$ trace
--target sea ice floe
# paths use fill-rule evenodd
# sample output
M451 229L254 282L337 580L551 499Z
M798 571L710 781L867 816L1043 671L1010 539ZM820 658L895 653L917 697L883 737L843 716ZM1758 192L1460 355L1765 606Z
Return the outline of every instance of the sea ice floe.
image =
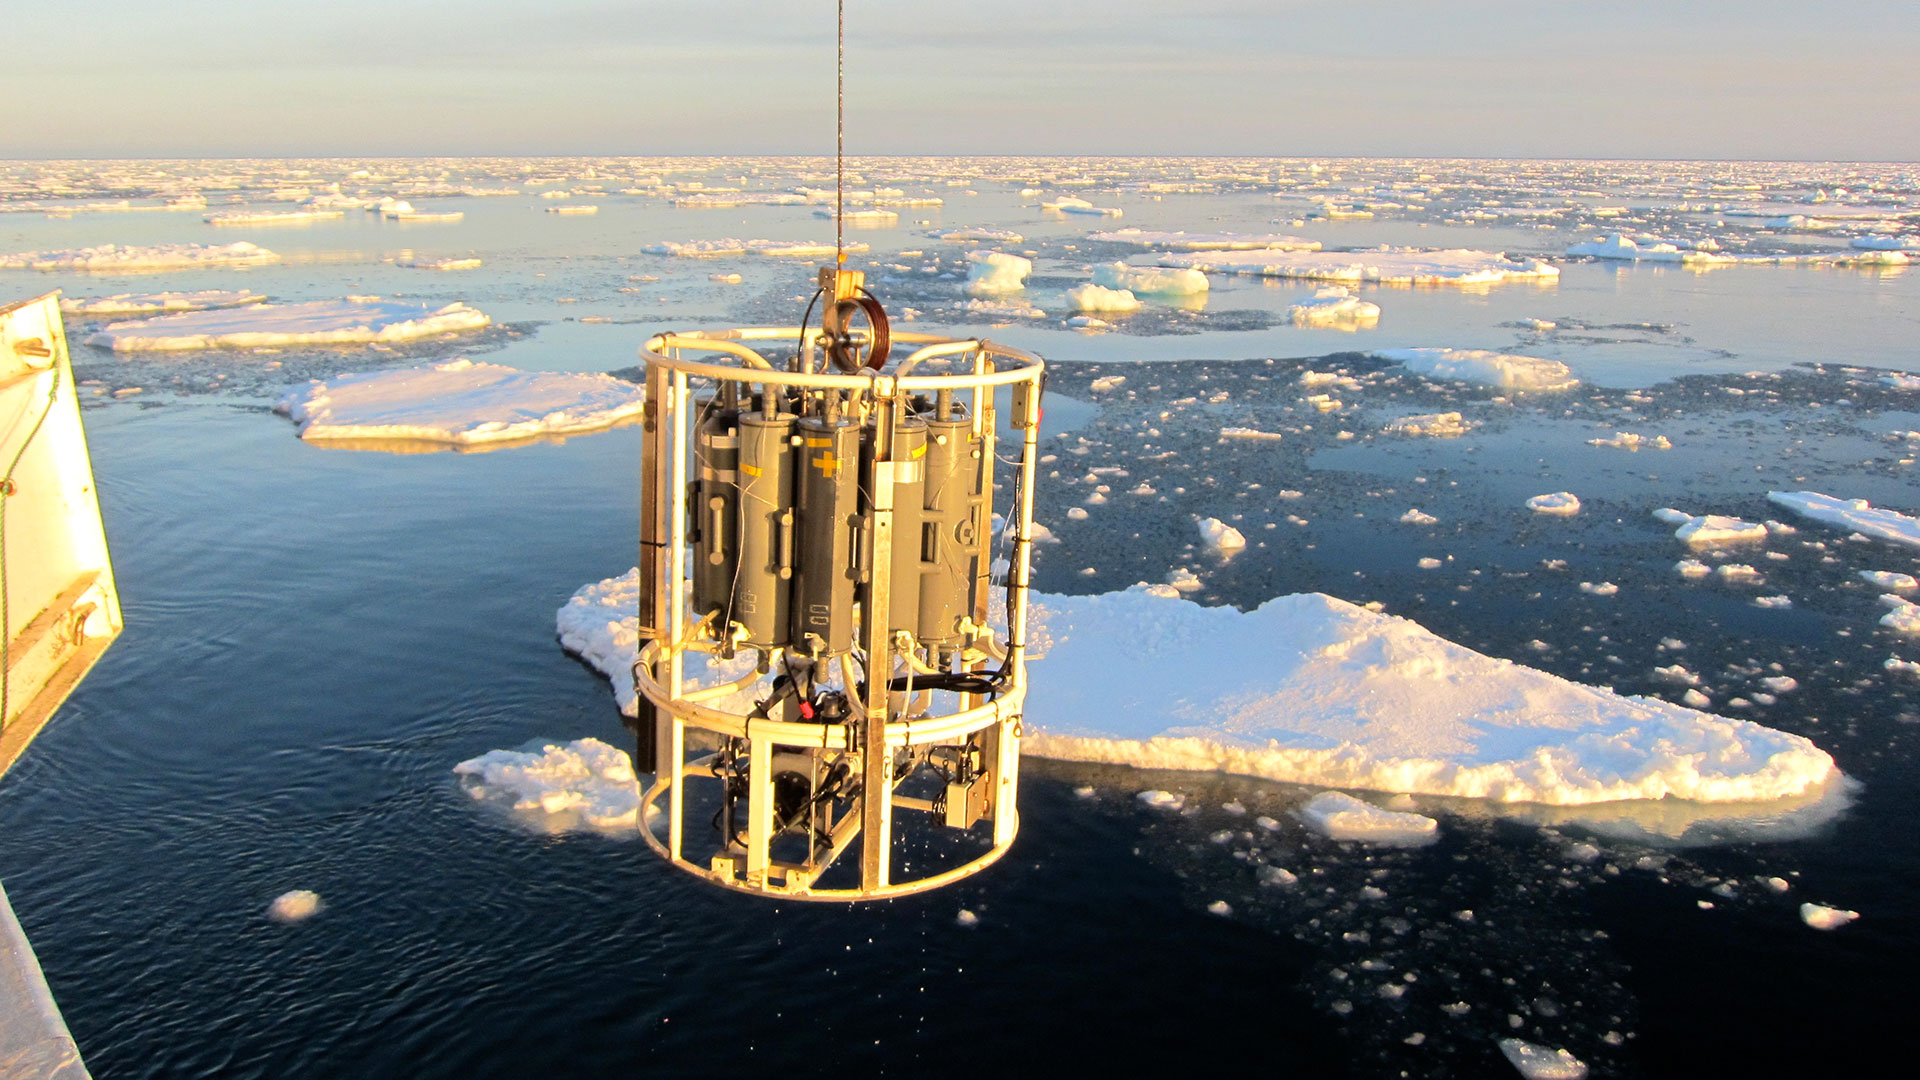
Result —
M1833 930L1852 922L1860 916L1858 912L1810 902L1801 903L1799 910L1802 920L1810 927L1821 930Z
M434 258L408 256L396 260L395 265L405 268L450 271L477 269L483 265L483 260L478 257L467 257L453 256Z
M1581 504L1577 496L1569 492L1559 492L1530 497L1525 504L1529 509L1542 514L1562 516L1573 516L1580 512Z
M1764 541L1769 534L1765 524L1747 522L1736 517L1720 515L1694 515L1669 507L1663 507L1652 512L1652 516L1664 522L1677 525L1675 536L1682 541L1694 545L1742 543Z
M1882 508L1873 508L1865 499L1841 499L1810 491L1794 492L1768 492L1769 500L1802 516L1868 536L1911 547L1920 547L1920 519Z
M1392 845L1403 845L1428 842L1436 837L1438 823L1436 819L1415 813L1383 809L1342 792L1328 791L1315 796L1298 810L1299 817L1317 832L1336 840L1353 840Z
M104 297L61 297L60 309L66 314L88 316L152 314L204 310L258 303L266 299L265 295L249 290L204 290L191 292L122 293Z
M282 923L294 923L304 921L321 911L324 905L319 894L310 890L299 889L286 892L276 897L270 904L267 911L268 919Z
M436 309L424 304L369 299L266 304L160 316L140 321L113 323L87 337L86 344L115 351L184 350L322 344L359 344L403 341L483 328L492 322L487 315L458 301Z
M1807 794L1838 775L1831 757L1800 736L1651 699L1622 696L1480 654L1442 639L1413 623L1314 593L1280 597L1248 613L1155 596L1138 587L1100 597L1039 596L1035 616L1054 640L1029 690L1027 750L1041 756L1152 767L1227 771L1294 783L1568 805L1668 797L1705 802L1767 800ZM1114 648L1124 648L1132 671L1164 675L1113 678Z
M1698 247L1686 251L1675 244L1656 241L1643 244L1614 233L1605 240L1579 243L1566 249L1569 256L1617 260L1679 263L1698 268L1734 266L1789 265L1814 266L1849 266L1906 265L1910 260L1905 252L1897 248L1856 247L1852 250L1819 252L1730 254ZM1773 219L1784 223L1790 219Z
M839 220L851 225L874 227L893 225L898 222L899 214L895 211L875 208L847 210L838 215ZM833 219L837 216L834 210L826 208L813 210L813 216L822 218Z
M1434 250L1389 247L1361 252L1278 252L1269 250L1196 252L1161 256L1157 260L1162 266L1185 267L1204 271L1360 283L1367 282L1436 285L1483 285L1515 280L1558 278L1559 269L1538 259L1508 260L1504 255L1466 249Z
M973 251L968 253L969 265L966 291L975 296L987 296L1015 292L1024 289L1024 279L1032 270L1032 261L1023 257L999 252Z
M1045 311L1023 301L995 299L975 299L953 304L955 309L972 314L996 319L1019 318L1042 318L1046 315Z
M1420 525L1431 525L1438 523L1438 518L1422 511L1417 508L1411 508L1404 513L1398 519L1400 523Z
M1206 275L1198 270L1130 266L1122 261L1094 267L1093 280L1095 284L1111 289L1123 289L1138 295L1171 296L1192 296L1207 292L1210 286Z
M1300 326L1360 328L1376 324L1380 316L1380 307L1376 304L1358 299L1347 287L1333 286L1318 290L1313 298L1292 305L1287 312L1291 321Z
M1876 587L1889 590L1911 590L1920 587L1920 580L1909 574L1895 572L1863 570L1858 572L1858 576Z
M1284 438L1283 434L1263 431L1251 428L1238 426L1232 426L1221 429L1220 438L1225 439L1236 439L1260 441L1278 441Z
M464 358L426 367L345 375L322 381L316 380L283 396L274 408L296 422L300 436L308 440L410 440L466 445L599 430L639 416L644 407L644 387L608 375L524 371L498 364L472 362Z
M1920 604L1916 604L1901 597L1889 594L1881 597L1881 602L1891 609L1880 620L1880 624L1900 633L1911 634L1920 634Z
M1864 250L1896 250L1912 252L1920 252L1920 236L1901 236L1877 234L1871 234L1853 238L1848 245L1853 248Z
M295 224L309 224L316 221L342 218L345 212L339 209L313 208L292 210L238 210L214 212L204 216L205 223L216 226L241 226Z
M1244 535L1237 529L1216 518L1209 517L1199 520L1198 529L1201 541L1206 548L1217 553L1231 553L1245 548L1246 542Z
M638 825L639 789L629 754L599 740L588 737L563 744L549 743L534 751L495 750L455 765L452 772L472 778L470 792L478 799L496 798L509 801L514 810L541 812L562 829L573 823L596 829L631 829Z
M701 258L752 255L775 257L823 258L836 254L835 244L815 241L781 241L765 239L739 239L725 238L681 242L661 241L641 246L643 252L656 255ZM871 249L865 242L848 242L843 249L850 253L865 253Z
M1089 216L1101 216L1117 218L1123 216L1123 211L1118 208L1097 206L1086 200L1071 196L1064 196L1054 201L1041 203L1043 210Z
M1102 242L1130 243L1138 246L1192 251L1213 250L1250 250L1319 251L1321 242L1282 234L1196 233L1140 230L1135 228L1089 233L1086 239Z
M1412 372L1432 378L1481 384L1518 391L1560 391L1579 385L1567 365L1554 360L1482 350L1443 348L1403 348L1373 351L1371 356L1400 363Z
M1164 790L1142 790L1135 797L1145 807L1164 810L1180 810L1184 805L1184 797Z
M1086 312L1121 313L1136 311L1142 306L1141 301L1131 292L1124 289L1115 289L1092 283L1087 283L1070 288L1067 293L1068 300L1075 310Z
M244 241L222 246L194 244L141 246L108 244L79 249L27 252L0 256L0 269L73 270L107 273L172 271L217 266L264 265L280 261L279 254Z
M1759 802L1816 795L1839 774L1830 756L1804 737L1654 699L1623 696L1481 654L1435 636L1417 624L1316 593L1279 597L1250 612L1191 604L1173 589L1138 587L1102 596L1035 595L1032 617L1037 662L1026 706L1026 751L1043 757L1164 768L1230 772L1307 785L1585 807L1620 800ZM633 713L631 671L637 640L637 582L632 572L581 588L556 617L561 643L610 678L623 711ZM751 671L751 658L708 667L689 662L692 686L737 677ZM750 709L756 690L748 687L716 707ZM1127 656L1129 677L1115 677L1114 656Z
M1645 436L1637 433L1617 432L1610 438L1599 438L1587 440L1588 445L1637 451L1643 449L1671 449L1673 443L1665 436Z
M1017 244L1024 242L1024 236L1009 229L986 227L957 227L959 228L937 229L927 234L933 238L953 242L977 242Z
M1583 1080L1588 1074L1587 1066L1564 1048L1552 1049L1516 1038L1506 1038L1499 1041L1501 1051L1526 1080Z
M1442 413L1410 415L1389 421L1382 429L1387 433L1408 436L1455 437L1466 434L1472 428L1459 411Z

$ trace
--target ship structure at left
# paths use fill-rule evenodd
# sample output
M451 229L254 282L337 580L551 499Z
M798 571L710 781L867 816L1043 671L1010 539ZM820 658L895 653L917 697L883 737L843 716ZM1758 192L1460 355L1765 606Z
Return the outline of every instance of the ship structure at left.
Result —
M111 566L56 293L0 307L0 630L0 776L16 761L122 629L122 616ZM4 894L0 891L0 1076L71 1079L88 1075Z

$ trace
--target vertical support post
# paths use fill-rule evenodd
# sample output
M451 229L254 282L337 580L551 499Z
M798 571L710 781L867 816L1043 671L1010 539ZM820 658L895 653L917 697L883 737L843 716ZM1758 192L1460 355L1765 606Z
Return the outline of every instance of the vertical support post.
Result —
M670 515L664 573L657 603L664 611L666 670L665 687L670 700L679 701L683 694L684 658L680 649L684 638L686 554L686 514L679 511L687 483L688 426L687 421L687 376L678 370L672 374L665 401L667 477L666 497L677 500L669 504L675 511ZM684 721L675 713L670 719L669 755L661 767L671 770L670 805L671 827L669 847L674 858L680 858L684 813Z
M1008 596L1009 643L1006 661L1012 695L1024 709L1026 644L1032 544L1031 528L1037 483L1039 426L1042 408L1040 379L1035 372L1031 383L1016 388L1014 400L1019 413L1014 422L1023 432L1018 502L1009 508L1008 528L1014 529L1014 546L1009 569ZM996 844L1010 843L1018 829L1015 805L1019 765L1020 717L1016 716L999 724L994 800L994 835Z
M667 486L666 436L661 411L668 394L669 379L665 368L649 363L646 372L640 492L640 521L637 569L639 637L643 640L656 635L656 628L665 625L665 594L661 588L662 561L666 539L664 511L672 505L663 495L671 491ZM642 772L658 772L662 721L657 708L643 695L637 695L635 770ZM657 660L649 673L657 680L663 672Z
M774 809L773 800L772 741L764 737L750 737L748 768L750 780L748 806L748 835L745 868L747 883L756 887L765 887L770 858Z
M867 655L867 687L863 728L862 887L869 890L885 887L889 880L893 778L891 756L886 745L893 649L889 631L893 552L895 427L900 418L900 404L890 380L876 380L874 393L875 441L871 474L862 478L871 493L873 513L868 539L866 603L862 612L862 643Z

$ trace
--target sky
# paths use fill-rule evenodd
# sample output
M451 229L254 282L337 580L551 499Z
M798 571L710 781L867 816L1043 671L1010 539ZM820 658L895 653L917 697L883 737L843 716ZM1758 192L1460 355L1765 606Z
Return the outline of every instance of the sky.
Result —
M847 0L846 148L849 154L1185 155L1920 160L1920 81L1908 77L1920 46L1920 2L1859 0L1839 9L1770 0L1370 0L1342 4L1317 0ZM834 4L829 0L623 2L491 0L97 0L82 6L22 5L5 19L7 63L0 66L0 158L249 156L831 154L835 145Z

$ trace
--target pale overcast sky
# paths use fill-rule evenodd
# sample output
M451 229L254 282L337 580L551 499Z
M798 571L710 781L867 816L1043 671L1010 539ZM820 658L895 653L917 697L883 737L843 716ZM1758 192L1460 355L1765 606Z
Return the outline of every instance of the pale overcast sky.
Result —
M1186 0L1174 4L1127 0L850 0L848 7L848 152L854 154L1150 154L1484 156L1920 160L1920 82L1910 75L1920 51L1920 0L1861 0L1837 9L1764 0L1609 0L1578 4L1555 0ZM0 157L832 153L833 145L833 2L599 2L488 0L99 0L82 6L24 5L9 14L0 77Z

